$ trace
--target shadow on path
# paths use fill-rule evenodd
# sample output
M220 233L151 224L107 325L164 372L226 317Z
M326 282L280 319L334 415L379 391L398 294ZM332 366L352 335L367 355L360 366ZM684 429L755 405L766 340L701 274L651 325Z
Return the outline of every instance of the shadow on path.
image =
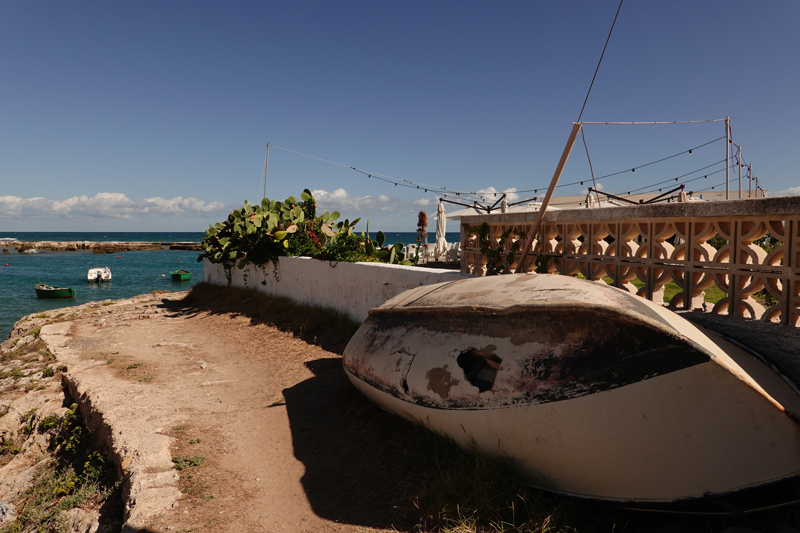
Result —
M338 359L320 359L306 364L316 376L283 391L293 439L294 454L305 466L306 472L301 481L313 510L319 516L326 519L355 525L382 528L407 528L414 525L402 523L404 496L402 473L397 472L397 458L391 456L392 442L401 432L413 430L410 424L384 412L366 400L349 382Z
M175 316L182 315L189 318L201 313L216 315L244 316L250 319L252 324L266 324L293 335L310 344L316 345L328 351L341 355L350 339L360 325L344 314L331 309L299 304L287 298L267 295L253 289L213 285L208 283L201 283L194 286L189 294L182 300L162 300L162 306L174 312Z

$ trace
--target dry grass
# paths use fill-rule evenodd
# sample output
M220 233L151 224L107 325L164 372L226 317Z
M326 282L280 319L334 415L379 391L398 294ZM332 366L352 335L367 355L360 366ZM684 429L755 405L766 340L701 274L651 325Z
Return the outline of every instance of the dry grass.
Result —
M172 304L190 313L207 312L211 314L229 314L245 316L250 319L252 325L265 324L289 333L310 344L317 345L330 352L341 354L350 339L360 325L344 314L334 310L307 305L298 304L287 298L266 295L247 288L227 287L203 283L194 286L186 298Z

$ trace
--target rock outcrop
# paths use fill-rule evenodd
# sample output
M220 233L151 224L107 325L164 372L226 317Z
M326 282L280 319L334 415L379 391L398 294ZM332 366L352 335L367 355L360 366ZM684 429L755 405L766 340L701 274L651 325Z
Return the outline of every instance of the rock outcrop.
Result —
M40 251L92 251L97 254L106 253L118 253L127 251L160 250L167 248L174 250L200 250L200 243L182 242L102 242L80 241L38 241L34 242L20 241L3 241L3 252L8 253L13 248L19 253L32 253Z

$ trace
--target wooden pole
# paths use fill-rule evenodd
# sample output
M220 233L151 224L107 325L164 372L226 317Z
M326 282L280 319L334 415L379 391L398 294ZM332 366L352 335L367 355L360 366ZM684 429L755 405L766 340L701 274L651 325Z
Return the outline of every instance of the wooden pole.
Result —
M516 266L515 273L521 273L524 268L524 264L536 233L538 230L552 195L556 187L578 135L582 127L582 122L575 122L571 134L565 147L547 192L544 198L536 219L532 226L523 246L522 254Z
M738 156L737 160L739 173L739 199L742 199L743 194L742 191L742 165L741 163L742 155L741 153L742 149L740 145L738 148Z

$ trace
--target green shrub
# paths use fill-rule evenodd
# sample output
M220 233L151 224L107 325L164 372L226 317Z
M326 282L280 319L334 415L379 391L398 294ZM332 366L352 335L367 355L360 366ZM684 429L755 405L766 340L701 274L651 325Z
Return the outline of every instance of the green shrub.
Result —
M304 256L331 261L369 261L402 262L398 249L402 249L402 243L398 243L388 250L378 250L383 244L383 234L379 232L377 241L371 241L367 225L367 235L355 235L354 228L361 218L336 222L340 215L337 211L317 216L315 200L309 190L305 189L301 195L301 202L291 196L282 203L264 198L260 204L251 204L245 201L242 208L231 211L226 220L210 226L201 245L202 252L198 258L198 262L204 259L223 265L230 282L230 272L233 267L243 268L251 263L262 268L271 262L275 267L280 256Z

